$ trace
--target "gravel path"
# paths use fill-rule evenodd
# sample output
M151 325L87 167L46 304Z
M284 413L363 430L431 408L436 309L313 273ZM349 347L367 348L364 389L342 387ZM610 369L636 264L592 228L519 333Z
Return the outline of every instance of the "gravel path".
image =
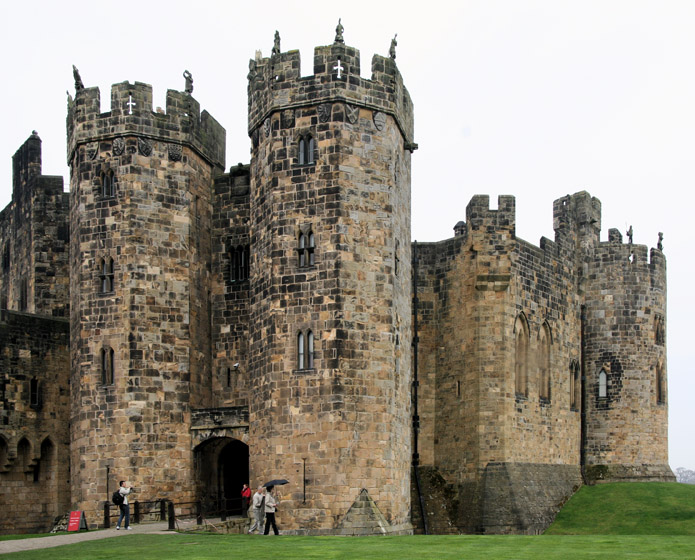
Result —
M168 522L158 522L154 523L136 524L132 525L132 530L126 530L122 529L117 531L115 528L100 530L82 531L69 534L23 539L0 541L0 554L47 548L87 541L113 537L124 537L131 534L154 533L168 533Z

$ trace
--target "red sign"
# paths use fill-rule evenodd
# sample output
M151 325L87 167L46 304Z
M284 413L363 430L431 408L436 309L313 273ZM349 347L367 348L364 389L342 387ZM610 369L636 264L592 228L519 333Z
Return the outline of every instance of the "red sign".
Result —
M78 531L82 529L88 530L85 517L83 511L71 511L69 519L68 530L69 532L74 531Z

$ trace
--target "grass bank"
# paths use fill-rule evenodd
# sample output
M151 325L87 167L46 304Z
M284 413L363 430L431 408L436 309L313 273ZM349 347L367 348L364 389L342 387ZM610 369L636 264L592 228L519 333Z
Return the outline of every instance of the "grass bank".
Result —
M695 536L695 485L690 485L675 483L611 483L583 487L570 499L545 534L548 535L688 535Z

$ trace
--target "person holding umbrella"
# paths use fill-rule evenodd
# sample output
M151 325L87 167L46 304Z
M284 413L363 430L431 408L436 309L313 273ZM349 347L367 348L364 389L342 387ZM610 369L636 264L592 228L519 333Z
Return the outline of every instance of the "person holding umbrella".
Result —
M278 502L276 495L274 495L273 491L275 484L286 484L289 482L283 479L281 480L276 479L268 482L263 485L267 488L267 493L265 499L265 509L266 519L264 531L264 535L268 535L271 524L275 535L280 535L275 520L275 513L277 508Z
M275 520L275 513L277 508L278 502L275 495L273 493L274 486L268 486L265 498L265 514L266 518L264 531L264 535L268 535L271 524L275 535L280 535Z

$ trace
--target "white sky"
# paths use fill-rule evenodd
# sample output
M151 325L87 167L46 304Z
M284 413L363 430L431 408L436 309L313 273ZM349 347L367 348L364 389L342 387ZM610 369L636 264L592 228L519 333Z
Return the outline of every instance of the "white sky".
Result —
M338 16L343 19L345 43L362 51L362 75L369 78L372 54L387 55L392 36L398 32L397 63L415 105L415 140L421 147L413 156L413 238L423 242L450 238L472 195L516 195L518 236L537 245L541 236L552 238L552 201L583 189L602 200L602 239L606 241L608 228L634 228L634 242L654 247L662 230L669 271L668 352L671 466L695 469L695 447L692 443L694 383L691 373L694 354L688 326L694 309L689 284L693 271L687 230L695 208L695 3L687 0L476 1L407 3L354 0L344 3L275 1L251 2L177 1L121 2L117 1L12 2L4 11L0 31L3 77L0 101L6 115L0 142L0 208L11 201L11 156L35 128L43 141L43 173L68 176L65 155L66 89L75 94L71 64L78 66L86 87L100 86L103 112L109 110L111 84L130 80L153 84L155 105L165 106L166 89L184 89L183 69L193 72L195 98L227 129L227 166L249 161L246 88L248 61L258 48L268 57L276 28L280 32L283 50L301 50L303 76L312 73L313 47L332 43Z

